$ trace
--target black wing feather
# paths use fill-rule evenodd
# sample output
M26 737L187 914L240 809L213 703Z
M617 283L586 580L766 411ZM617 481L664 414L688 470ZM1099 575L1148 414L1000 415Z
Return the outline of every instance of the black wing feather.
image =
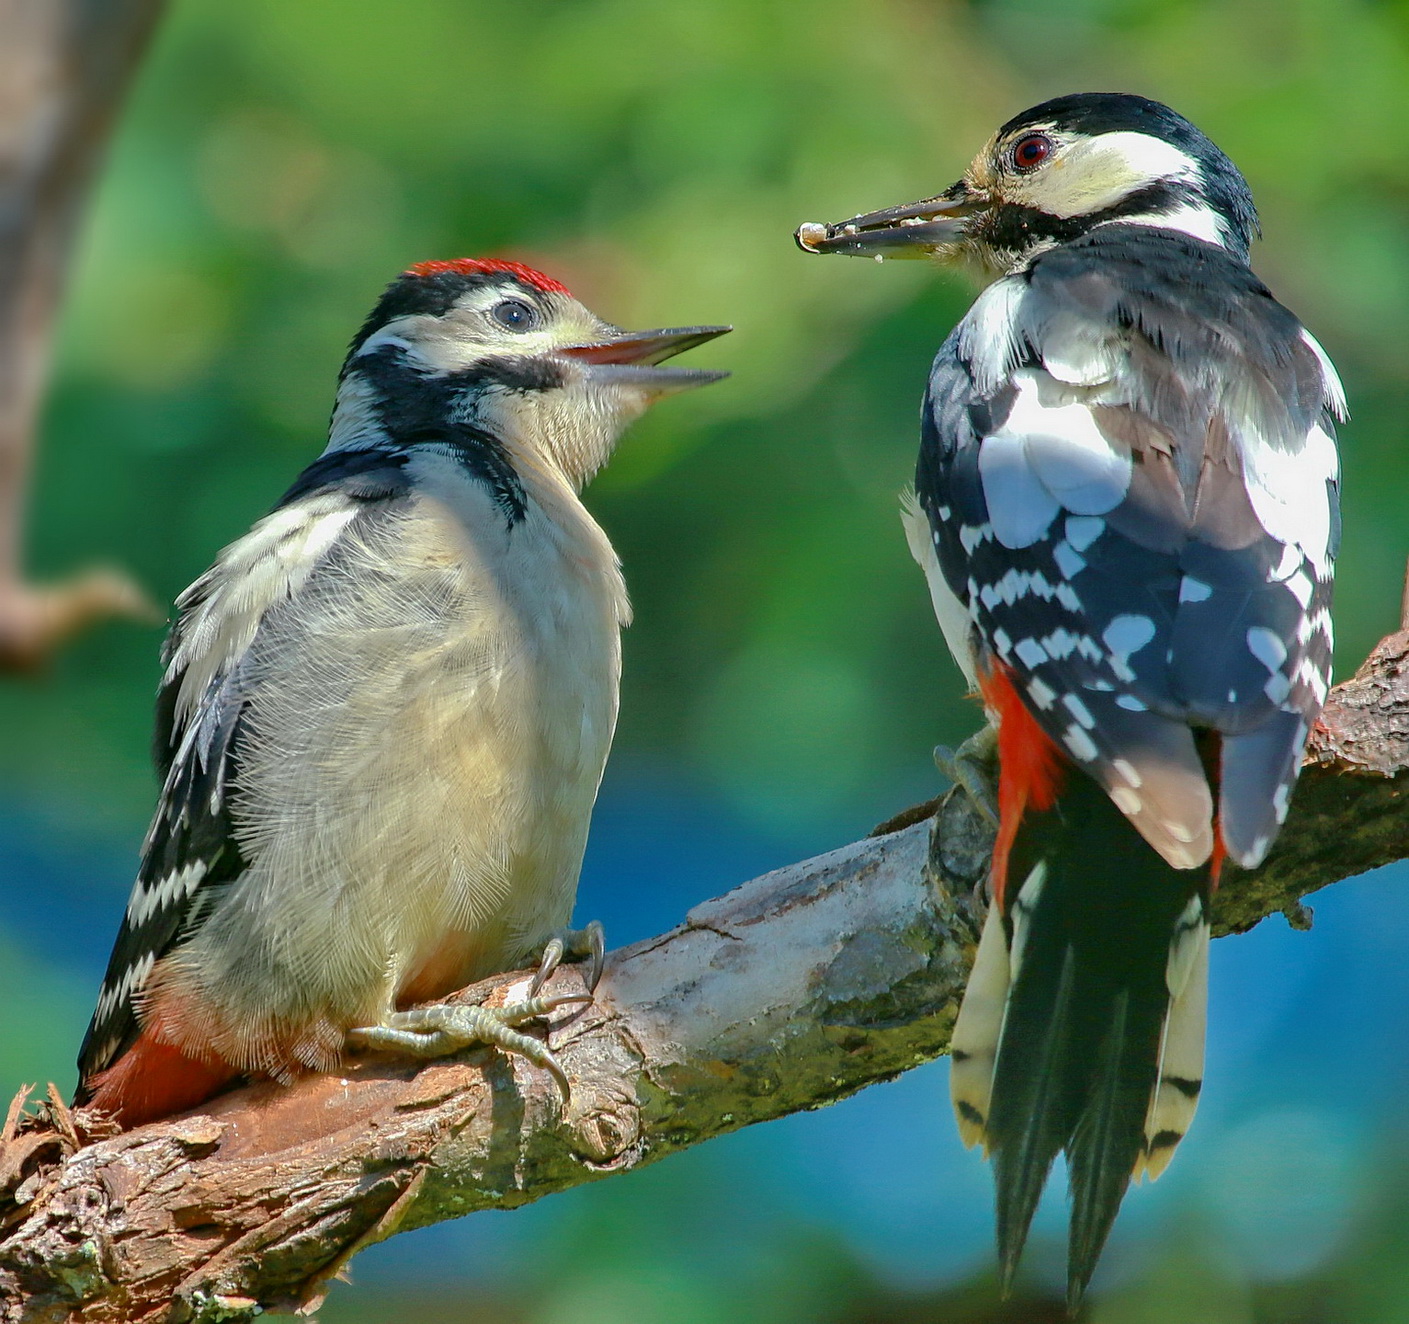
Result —
M178 700L186 672L170 670L193 617L218 584L219 566L198 580L179 600L180 613L162 649L164 677L156 703L154 758L164 781L159 806L144 843L138 874L107 968L95 1011L77 1057L81 1083L113 1063L138 1036L140 992L152 965L186 937L210 911L222 890L241 875L246 866L231 819L231 790L238 785L244 719L256 691L246 666L250 648L218 670L188 715L178 717ZM406 454L368 450L325 454L301 474L274 510L335 491L360 504L380 503L407 491ZM77 1102L88 1096L80 1083Z

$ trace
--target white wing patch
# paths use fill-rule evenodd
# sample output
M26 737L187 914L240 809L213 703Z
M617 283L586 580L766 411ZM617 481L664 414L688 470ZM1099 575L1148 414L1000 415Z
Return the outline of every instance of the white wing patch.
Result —
M162 684L181 678L174 718L177 727L184 723L197 706L213 678L249 647L267 608L297 592L357 512L355 506L339 493L326 493L275 511L222 553L215 565L178 599L178 610L194 603L183 620L180 640L170 659Z
M1243 432L1241 449L1248 497L1260 524L1268 534L1280 542L1300 548L1320 578L1329 576L1331 548L1331 495L1327 485L1335 482L1340 472L1336 444L1321 426L1312 426L1301 449L1290 450L1271 444L1256 435Z

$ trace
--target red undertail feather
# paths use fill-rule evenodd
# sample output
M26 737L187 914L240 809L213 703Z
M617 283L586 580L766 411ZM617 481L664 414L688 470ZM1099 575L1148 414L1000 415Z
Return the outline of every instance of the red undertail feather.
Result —
M125 1129L190 1109L207 1101L239 1076L238 1070L219 1060L204 1061L189 1057L174 1046L157 1040L151 1031L145 1031L114 1064L84 1083L91 1094L85 1105L111 1117Z
M1047 811L1055 802L1063 781L1062 754L1034 718L1016 690L1007 667L996 661L991 670L980 675L979 684L985 704L997 724L999 761L999 826L992 861L992 895L995 904L1003 910L1009 859L1019 825L1027 811Z
M212 1098L244 1073L215 1054L196 1056L169 1041L177 1036L170 1031L184 1023L183 1002L168 989L153 988L142 1014L143 1027L139 1036L110 1066L84 1080L80 1094L88 1096L84 1105L106 1113L126 1129L193 1108Z

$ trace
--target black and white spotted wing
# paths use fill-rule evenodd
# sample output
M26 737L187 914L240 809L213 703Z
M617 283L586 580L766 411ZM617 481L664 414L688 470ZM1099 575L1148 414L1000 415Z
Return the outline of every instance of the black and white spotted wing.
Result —
M1328 690L1331 658L1330 581L1338 539L1338 469L1332 418L1344 412L1339 382L1320 347L1242 263L1221 248L1170 231L1112 224L1041 255L1028 268L989 287L938 353L925 406L917 487L945 579L973 622L982 655L1002 660L1051 739L1095 776L1156 849L1178 868L1195 865L1212 849L1211 799L1191 727L1223 733L1220 826L1231 856L1249 866L1261 860L1284 817L1306 736Z
M112 1064L137 1037L140 996L156 962L198 927L222 892L247 867L231 817L232 797L239 785L241 744L247 710L258 699L258 677L250 663L257 634L271 629L270 610L288 603L328 559L352 523L406 490L405 455L365 451L326 454L302 474L272 514L224 552L216 564L177 599L178 616L162 651L164 673L158 697L154 753L164 782L158 809L145 841L138 873L78 1061L81 1082Z

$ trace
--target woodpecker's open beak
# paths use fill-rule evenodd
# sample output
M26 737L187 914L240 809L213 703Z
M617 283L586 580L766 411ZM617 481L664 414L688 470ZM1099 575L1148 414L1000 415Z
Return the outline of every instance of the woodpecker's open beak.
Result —
M939 195L916 202L871 212L835 224L805 223L795 232L796 244L806 252L870 256L924 257L933 249L954 243L965 235L965 217L988 206L989 199L962 179Z
M725 371L659 366L665 360L733 330L728 326L705 326L635 332L625 332L596 343L560 348L557 353L580 364L593 381L631 386L655 393L664 393L690 389L720 380L730 375Z

